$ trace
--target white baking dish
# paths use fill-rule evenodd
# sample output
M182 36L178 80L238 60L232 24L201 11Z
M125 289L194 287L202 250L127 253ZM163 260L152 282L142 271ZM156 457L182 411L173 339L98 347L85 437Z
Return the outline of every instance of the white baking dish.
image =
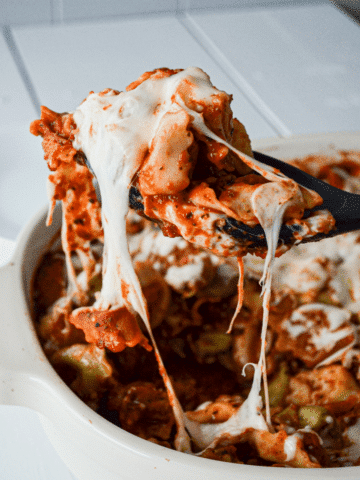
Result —
M101 417L80 400L65 384L56 373L44 355L32 324L29 307L31 281L38 262L61 223L60 207L56 209L52 227L45 227L47 208L45 207L32 218L19 237L14 255L9 263L0 269L0 403L28 407L38 412L47 435L57 451L72 472L81 480L120 480L124 479L151 480L199 480L240 479L263 480L340 479L345 476L349 480L358 480L360 476L360 467L349 467L345 469L319 469L307 470L261 467L223 463L184 454L148 442L122 430ZM360 133L338 133L329 135L300 136L283 139L269 139L256 142L253 148L282 159L291 158L319 152L328 153L337 149L355 149L360 151Z

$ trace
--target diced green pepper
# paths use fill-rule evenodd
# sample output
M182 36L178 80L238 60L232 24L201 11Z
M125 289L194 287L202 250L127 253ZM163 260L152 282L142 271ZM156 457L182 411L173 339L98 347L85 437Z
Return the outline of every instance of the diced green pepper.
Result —
M317 300L318 303L323 303L325 304L338 306L339 304L339 303L335 301L332 297L330 292L328 291L323 291L318 295Z
M298 410L296 406L292 404L290 404L282 411L278 414L276 416L278 420L282 423L292 426L295 428L297 428L299 424L298 414Z
M94 293L100 291L102 287L102 274L100 273L95 275L90 279L89 284L89 293L90 295L94 295Z
M310 426L314 430L318 430L327 423L325 418L329 416L329 411L322 406L316 405L308 405L300 408L298 413L300 425L302 427Z
M203 332L199 338L196 342L197 352L199 356L204 357L210 355L215 355L223 352L229 349L232 343L232 339L230 335L225 333L209 332Z
M112 375L112 368L106 357L105 349L99 349L96 345L75 344L73 345L62 349L55 353L52 358L52 362L55 364L63 363L72 367L77 371L77 377L75 381L77 390L83 393L90 393L95 390L95 392L103 382L105 380Z
M289 383L289 376L287 372L287 368L286 363L282 363L279 370L275 376L269 384L268 388L270 407L277 407L281 402L287 390Z
M250 289L246 290L245 289L244 298L244 305L246 305L256 316L262 307L262 303L261 292L254 289Z

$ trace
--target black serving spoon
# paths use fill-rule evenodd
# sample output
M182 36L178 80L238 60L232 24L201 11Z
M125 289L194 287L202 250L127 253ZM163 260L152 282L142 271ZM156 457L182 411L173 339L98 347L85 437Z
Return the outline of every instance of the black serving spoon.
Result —
M302 186L315 191L323 198L323 204L318 207L314 210L328 210L333 216L335 220L335 228L327 233L320 233L312 237L304 239L303 242L316 241L348 232L360 229L360 195L349 193L332 186L310 175L295 167L284 162L259 152L253 152L255 159L260 162L280 170L283 174L292 179ZM264 231L260 225L254 227L250 227L227 216L225 221L225 225L216 227L221 231L223 231L235 239L242 242L248 242L249 248L267 246ZM279 242L286 244L294 243L295 239L294 235L302 229L298 224L290 225L283 224L280 229ZM129 206L141 214L144 210L141 193L132 185L129 195ZM305 218L311 214L313 210L308 210L304 215ZM223 223L219 221L219 226Z

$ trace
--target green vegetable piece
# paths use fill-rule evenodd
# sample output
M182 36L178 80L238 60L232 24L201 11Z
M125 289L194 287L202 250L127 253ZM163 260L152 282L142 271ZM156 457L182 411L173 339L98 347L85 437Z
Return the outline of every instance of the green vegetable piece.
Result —
M281 402L287 390L289 383L289 376L287 372L287 368L286 363L282 363L279 370L275 376L269 384L268 388L269 394L269 401L271 407L277 407Z
M94 293L100 291L102 287L102 274L100 273L98 273L90 279L89 284L89 293L90 295L94 295Z
M298 413L296 405L290 404L282 411L278 414L277 413L277 417L280 422L297 428L299 424Z
M77 377L72 386L82 393L90 393L98 390L98 389L104 381L112 375L112 368L106 357L105 349L101 349L94 345L75 344L73 345L62 349L55 353L52 359L54 364L64 363L74 368L77 372Z
M318 295L317 302L319 303L323 303L325 304L338 306L340 304L334 300L331 296L330 292L328 291L323 291Z
M327 423L325 418L330 415L329 411L325 408L321 406L317 405L308 405L300 408L298 413L299 417L300 426L303 427L310 426L314 430L318 430Z
M231 335L225 333L207 332L203 332L200 336L196 343L197 352L200 356L215 355L224 352L230 348L232 341Z

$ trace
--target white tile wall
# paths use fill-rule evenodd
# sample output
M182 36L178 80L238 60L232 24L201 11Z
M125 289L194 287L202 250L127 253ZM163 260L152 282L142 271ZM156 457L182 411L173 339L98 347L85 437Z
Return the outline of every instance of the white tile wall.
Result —
M13 59L9 46L6 42L4 36L0 34L0 55L1 63L0 86L0 127L11 126L21 124L31 119L36 112L30 98L27 90L20 75L17 67Z
M41 140L32 136L29 132L29 123L10 128L0 127L0 236L14 240L22 228L41 207L47 203L47 199L45 183L48 173L47 165L43 158L43 154L41 146Z
M130 19L122 21L34 28L16 28L14 34L27 69L32 79L42 103L57 111L67 111L75 108L87 95L90 90L99 91L109 87L122 90L145 71L164 66L176 68L185 68L192 65L201 67L210 75L213 82L217 87L234 94L233 108L236 115L243 120L251 136L255 138L275 135L276 131L268 124L241 92L234 85L202 47L175 18L163 16L149 19ZM37 53L41 48L41 56Z
M0 25L30 23L31 27L18 26L13 31L16 50L20 55L15 63L12 48L0 35L0 237L14 238L35 211L46 202L45 181L48 171L42 156L41 141L28 133L29 124L37 115L29 90L29 84L33 84L35 96L51 108L61 111L73 109L91 89L99 90L109 86L121 89L144 71L159 66L182 67L198 65L208 72L216 86L234 94L234 113L245 123L252 139L296 132L354 129L360 131L359 52L360 28L329 5L313 5L305 0L147 0L120 1L110 0L0 0ZM25 409L0 406L0 480L74 480L45 437L36 414ZM189 14L170 17L151 15L155 12L175 11L190 9ZM280 2L288 7L259 8L259 4L270 6ZM292 3L306 5L295 8ZM106 23L98 19L107 17ZM127 19L119 20L122 14Z
M0 25L19 24L30 24L28 23L36 24L44 22L50 22L52 18L52 9L51 0L0 0Z
M95 20L118 16L168 12L175 13L177 8L177 0L0 0L0 25L38 24L44 23L71 22L80 20L97 19Z
M0 53L1 63L0 86L0 235L11 239L15 239L21 228L28 220L33 213L46 203L45 179L47 174L47 168L42 158L42 151L40 142L29 134L29 123L36 117L37 113L4 38L0 35Z
M320 3L324 3L329 0L178 0L178 8L181 10L218 9L225 9L242 8L250 9L254 8L258 9L262 9L270 7L276 7L281 5L290 6L294 4L303 5Z
M230 72L239 86L246 89L249 84L248 95L256 102L259 97L266 102L270 108L292 133L311 133L340 130L360 130L360 28L330 4L297 7L283 7L254 11L232 11L201 13L189 12L186 19L195 36L199 36L210 51L214 48L220 64Z
M240 8L260 8L296 4L300 5L325 2L330 0L0 0L0 25L36 24L43 23L72 22L81 20L100 19L128 15L134 15L165 12L174 13L178 10ZM338 0L343 4L354 7L360 5L360 0Z
M88 19L101 19L107 17L113 17L127 15L142 14L158 12L170 12L175 13L177 5L177 0L101 0L54 0L55 6L58 1L63 11L63 21L70 21Z

